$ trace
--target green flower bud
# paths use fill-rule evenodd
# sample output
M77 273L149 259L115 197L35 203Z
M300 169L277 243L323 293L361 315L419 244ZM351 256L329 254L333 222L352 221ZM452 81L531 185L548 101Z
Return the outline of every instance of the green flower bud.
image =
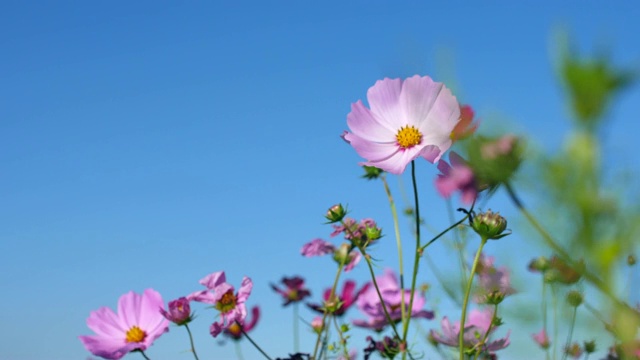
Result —
M328 209L326 216L325 217L328 221L329 219L329 223L334 223L339 222L343 220L347 213L346 209L340 204L337 204Z
M629 254L627 258L627 263L630 267L631 266L635 265L637 261L635 256L633 254Z
M504 217L500 216L498 212L494 213L489 209L487 212L476 215L472 221L472 227L478 235L485 239L491 239L496 240L501 238L510 234L510 232L503 234L506 229L507 221Z
M378 178L384 172L383 170L376 167L363 165L363 170L364 168L366 174L361 177L364 178L368 180L373 180Z
M571 290L567 295L567 301L571 306L576 307L580 306L583 302L584 298L583 294L579 291L575 290Z
M594 353L596 350L596 344L595 340L590 340L592 341L585 341L584 344L584 349L586 353L591 354L589 353Z
M545 272L548 268L549 270L550 263L548 259L544 257L539 257L535 259L534 259L530 262L528 267L530 271L532 271Z
M338 265L342 265L346 264L350 261L350 257L351 247L348 243L344 243L339 246L334 253L333 257L334 259L338 264Z

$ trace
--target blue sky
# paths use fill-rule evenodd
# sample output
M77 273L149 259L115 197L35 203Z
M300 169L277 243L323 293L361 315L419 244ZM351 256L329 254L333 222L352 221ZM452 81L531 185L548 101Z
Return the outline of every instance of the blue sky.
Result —
M387 230L389 240L377 249L385 265L397 266L388 207L380 184L361 180L357 154L339 138L352 102L365 98L366 90L380 78L423 74L448 83L462 102L474 105L485 132L513 131L533 138L534 145L549 152L558 147L569 126L568 113L554 67L554 39L560 28L567 31L582 54L607 49L615 63L639 69L640 6L630 1L613 5L602 2L498 2L442 4L375 2L246 2L230 5L219 2L3 2L0 6L0 170L0 299L0 358L9 360L84 359L89 355L76 336L91 333L84 323L90 312L101 306L115 307L120 294L153 286L167 301L201 288L197 281L208 273L224 270L235 285L247 274L256 282L250 303L261 305L264 317L253 335L273 357L284 356L290 349L291 312L267 286L285 275L305 275L315 295L330 284L334 270L329 259L302 259L298 249L314 237L327 237L332 229L322 224L324 209L336 202L348 203L354 217L375 217ZM637 110L640 94L637 86L622 95L609 115L611 126L605 148L614 168L639 166L631 151L638 131ZM432 187L436 168L423 161L419 166L423 215L439 229L449 226L443 202ZM206 333L213 314L202 309L194 327L197 349L207 358L234 359L233 345L221 346ZM188 359L183 329L174 328L147 352L154 359ZM433 249L437 264L445 269L452 261L443 245ZM506 215L514 212L499 194L495 202ZM362 265L348 277L363 281L368 277ZM521 270L531 254L523 254L521 261L505 261ZM535 352L526 333L518 345ZM259 358L252 348L243 344L246 359ZM515 235L503 249L525 240ZM305 333L303 344L309 348L313 337ZM434 281L425 270L420 281ZM312 315L304 310L301 315L309 321ZM424 329L438 325L424 322Z

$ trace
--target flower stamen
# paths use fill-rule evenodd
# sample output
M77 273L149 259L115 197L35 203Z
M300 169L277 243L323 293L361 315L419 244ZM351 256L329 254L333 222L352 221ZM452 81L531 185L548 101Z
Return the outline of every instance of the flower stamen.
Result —
M127 331L126 336L126 342L128 343L133 342L138 343L143 342L147 335L146 333L137 326L133 326L130 330Z
M419 130L413 126L405 126L400 129L396 135L396 140L398 145L403 149L407 149L419 144L422 140L422 136L423 136Z
M232 310L236 307L237 299L232 290L230 290L225 293L217 303L214 307L223 313L226 313Z

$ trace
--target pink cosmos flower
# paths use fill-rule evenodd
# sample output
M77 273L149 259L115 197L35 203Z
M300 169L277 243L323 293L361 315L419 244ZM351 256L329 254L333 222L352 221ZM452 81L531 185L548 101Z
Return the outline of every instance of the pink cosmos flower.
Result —
M114 313L110 308L104 307L92 312L87 320L87 326L97 334L79 337L85 348L94 355L107 359L120 359L130 352L136 350L145 351L159 337L168 330L168 321L160 314L159 310L165 307L161 295L153 289L146 289L142 295L130 292L121 296L118 302L118 314Z
M375 288L371 283L366 290L361 293L356 302L357 308L367 316L366 320L357 319L351 322L356 326L363 327L372 329L376 331L381 331L389 324L383 308L383 304L380 300ZM402 290L399 285L396 274L392 270L387 269L384 274L376 277L376 279L382 298L392 321L397 322L401 321ZM434 315L432 311L422 310L427 300L421 295L415 292L413 305L410 312L412 318L421 318L432 319ZM410 300L411 290L404 290L404 298L405 306L408 307Z
M550 344L550 341L548 336L545 330L543 329L538 333L532 335L532 336L534 340L541 348L545 349L549 348Z
M212 324L210 328L210 332L213 337L217 337L223 330L228 328L236 322L243 326L247 313L245 303L251 292L253 284L250 278L245 276L237 293L234 294L234 287L226 282L226 277L224 271L219 271L206 276L200 280L200 284L204 285L208 290L204 290L192 293L186 299L205 303L212 304L214 308L220 311L220 320Z
M457 124L452 132L451 136L453 141L462 140L472 135L476 131L478 127L478 123L472 123L475 113L471 106L463 105L460 110L460 120Z
M369 283L365 284L360 290L356 291L356 284L353 280L348 280L343 284L342 293L336 294L340 302L342 302L342 306L332 314L339 317L345 314L348 309L353 305L360 295L368 289L371 284ZM311 308L311 309L320 313L324 313L323 306L322 304L317 304L307 303L307 306ZM323 300L328 301L331 294L331 288L327 288L323 294Z
M322 256L329 254L334 254L341 249L335 247L332 243L331 243L319 238L313 240L308 243L304 244L301 250L301 254L306 257ZM344 266L344 271L347 272L351 271L359 262L361 259L361 254L357 250L353 250L348 254L349 258L348 263ZM348 244L343 244L343 246L347 245ZM348 248L345 250L348 251Z
M281 289L275 285L271 283L271 288L282 296L284 300L283 306L286 306L292 303L299 302L305 298L311 295L310 291L304 287L304 279L300 277L296 276L291 278L285 277L280 281L285 285L285 289Z
M435 184L438 191L443 197L448 198L456 191L460 191L462 201L467 204L471 204L476 199L478 191L474 174L472 170L459 155L452 151L449 154L450 165L443 160L439 161L437 166L441 173L435 180Z
M190 306L190 302L184 297L169 302L168 307L169 311L163 310L165 309L160 309L161 314L168 320L178 325L182 325L188 323L191 319Z
M479 260L479 267L477 272L480 288L480 293L476 296L475 300L480 303L484 303L488 295L500 295L502 298L516 293L515 289L511 287L509 270L505 267L496 268L494 265L494 258L485 256L486 255L482 254Z
M482 311L477 310L473 310L469 313L467 321L465 322L464 337L463 343L466 350L476 347L485 336L492 322L493 314L492 309L487 309ZM430 336L434 341L452 347L459 347L460 322L457 322L452 325L446 316L441 320L442 334L431 329ZM480 351L491 353L509 346L509 332L505 337L501 339L487 342ZM487 339L496 328L492 326Z
M342 137L352 145L358 154L367 160L363 165L374 166L390 173L401 174L409 162L419 157L423 157L432 163L438 160L441 156L452 144L451 135L460 118L460 106L450 90L441 83L435 82L427 76L421 77L417 75L406 79L384 79L378 81L366 92L370 110L360 101L352 104L351 112L347 115L347 123L351 132L345 132Z
M243 335L242 331L248 332L254 329L260 317L260 310L258 306L254 306L251 310L251 320L247 321L245 318L245 322L242 326L235 322L225 329L224 330L223 334L231 339L236 341L241 339Z

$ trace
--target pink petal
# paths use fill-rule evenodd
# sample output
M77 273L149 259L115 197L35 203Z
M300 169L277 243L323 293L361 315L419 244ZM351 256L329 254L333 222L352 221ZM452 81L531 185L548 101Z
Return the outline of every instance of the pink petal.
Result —
M249 278L245 276L242 281L241 285L238 292L238 297L237 299L238 303L244 303L248 298L251 292L253 285L252 280Z
M121 319L127 330L131 328L140 324L139 319L139 315L142 297L132 291L121 296L118 302L118 315L120 319Z
M369 141L358 136L352 133L345 134L345 139L349 141L359 155L364 158L369 160L371 162L375 162L387 159L393 156L399 151L399 147L394 142L388 143L378 143Z
M402 113L402 108L400 102L400 98L403 87L403 81L400 79L392 79L386 78L377 82L367 91L367 97L369 105L376 119L382 124L387 126L394 134L401 127L407 125L404 117Z
M392 128L388 125L384 124L377 120L369 110L365 107L361 101L352 104L351 111L347 116L347 123L351 131L358 136L369 141L382 142L387 142L394 141L397 129Z
M427 120L438 121L442 118L434 118L430 115L438 101L440 94L445 88L443 84L435 82L427 76L423 77L416 75L415 76L405 79L400 97L401 110L405 117L404 124L408 125L412 125L419 128ZM457 105L459 114L459 105ZM441 103L443 100L439 100Z
M126 335L125 335L128 330L127 326L122 321L109 307L102 307L99 309L92 312L87 320L87 324L90 329L100 336L125 339Z
M80 336L79 338L87 350L93 354L93 355L112 360L116 360L120 359L133 350L140 347L140 343L126 343L124 339L107 338L99 336Z
M213 289L226 282L226 277L224 271L220 271L208 275L203 278L198 282L209 289Z

